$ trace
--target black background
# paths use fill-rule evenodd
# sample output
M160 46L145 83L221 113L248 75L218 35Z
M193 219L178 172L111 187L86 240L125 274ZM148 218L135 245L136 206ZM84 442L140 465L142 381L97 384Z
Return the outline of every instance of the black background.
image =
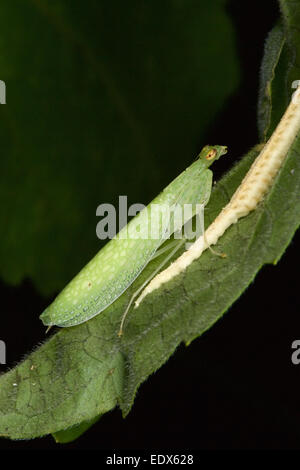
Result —
M300 384L300 367L291 363L291 344L296 339L300 339L300 323L298 315L297 276L296 268L298 264L297 235L277 267L267 266L262 269L255 281L216 325L188 347L181 346L165 365L139 388L133 409L124 421L118 408L106 414L97 424L75 442L67 445L57 445L51 436L30 441L18 441L0 440L0 449L95 449L113 451L128 449L155 450L169 449L182 451L192 449L282 449L299 447L300 430L298 425L300 414L298 403ZM233 153L242 154L258 141L256 122L256 110L259 68L262 56L264 40L279 14L277 2L273 0L255 1L229 1L228 11L232 18L237 32L238 50L243 75L238 93L233 96L208 133L206 141L233 142ZM51 301L41 297L28 279L16 288L0 283L1 310L5 317L1 323L1 336L9 344L7 362L10 368L38 343L44 339L44 330L39 322L32 316L32 312L41 312ZM226 170L220 165L218 172Z

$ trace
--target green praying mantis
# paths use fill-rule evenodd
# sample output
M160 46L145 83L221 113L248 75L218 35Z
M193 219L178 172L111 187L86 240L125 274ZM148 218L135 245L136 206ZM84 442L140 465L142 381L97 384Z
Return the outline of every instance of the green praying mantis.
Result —
M125 319L134 299L142 289L186 241L186 237L176 238L176 235L182 231L196 214L201 216L203 222L203 211L210 198L213 174L209 168L214 161L218 159L227 152L226 146L204 146L195 162L170 183L153 201L138 214L112 239L107 243L85 267L79 272L46 309L40 317L43 323L48 326L68 327L77 325L87 321L102 312L125 292L128 288L141 273L149 262L166 251L170 251L160 265L132 297L122 317L118 335L122 334ZM182 210L185 205L193 208L186 216L182 216ZM171 235L175 238L172 242L165 243Z

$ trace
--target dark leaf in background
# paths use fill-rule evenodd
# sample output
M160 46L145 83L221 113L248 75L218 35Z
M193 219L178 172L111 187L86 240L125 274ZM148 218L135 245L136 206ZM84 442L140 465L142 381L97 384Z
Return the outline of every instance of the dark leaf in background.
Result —
M7 105L1 107L0 122L1 155L0 172L1 223L0 274L5 282L17 284L25 277L31 278L40 291L49 295L63 287L102 245L96 236L96 207L104 202L117 204L119 195L127 194L130 201L147 203L181 171L191 163L204 144L202 139L211 121L237 86L238 73L232 24L225 12L223 0L206 3L193 0L164 2L139 0L106 2L102 1L4 0L1 5L0 28L0 70L7 87Z

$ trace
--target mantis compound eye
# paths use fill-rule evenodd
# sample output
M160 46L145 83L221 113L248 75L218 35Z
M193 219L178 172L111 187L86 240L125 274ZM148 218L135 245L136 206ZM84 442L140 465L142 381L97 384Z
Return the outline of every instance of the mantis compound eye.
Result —
M216 149L211 149L207 154L205 158L208 160L211 160L216 157L217 151Z

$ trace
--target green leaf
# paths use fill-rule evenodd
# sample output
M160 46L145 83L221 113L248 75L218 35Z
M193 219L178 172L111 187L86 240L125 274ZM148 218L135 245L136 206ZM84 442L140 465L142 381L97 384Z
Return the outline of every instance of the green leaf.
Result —
M258 104L258 125L260 137L263 142L267 140L271 135L285 110L296 87L294 82L300 79L300 52L299 48L300 40L299 24L300 18L300 7L299 2L287 0L279 0L282 13L281 21L272 30L269 34L266 40L263 60L261 65L260 78L260 86Z
M123 1L85 0L2 0L0 20L0 70L7 87L7 105L0 108L0 130L1 150L0 173L0 210L0 277L7 282L15 284L28 276L44 294L51 294L61 289L102 246L95 234L96 222L96 207L103 202L117 204L119 194L127 194L130 201L147 203L186 166L198 151L206 129L237 85L238 73L232 25L225 11L224 0L201 2L193 0L171 0L167 2L139 0Z
M79 437L84 433L100 419L102 415L99 415L92 419L75 425L65 430L62 430L52 434L56 442L62 444L69 443L75 440Z
M279 63L287 54L282 54L285 42L285 35L281 24L278 24L272 29L267 38L265 43L264 54L261 66L260 75L260 85L258 103L258 125L261 141L264 142L268 139L275 128L287 105L286 99L282 100L282 92L278 93L279 89L276 85L282 75L279 71L280 68ZM277 97L284 103L275 102ZM282 81L280 79L281 90L283 90ZM287 69L285 66L283 71ZM274 117L274 111L276 114Z
M286 39L289 51L290 58L286 73L286 84L290 87L295 80L299 80L300 74L300 32L299 28L300 16L300 5L298 1L292 0L279 0L279 2L281 9Z

